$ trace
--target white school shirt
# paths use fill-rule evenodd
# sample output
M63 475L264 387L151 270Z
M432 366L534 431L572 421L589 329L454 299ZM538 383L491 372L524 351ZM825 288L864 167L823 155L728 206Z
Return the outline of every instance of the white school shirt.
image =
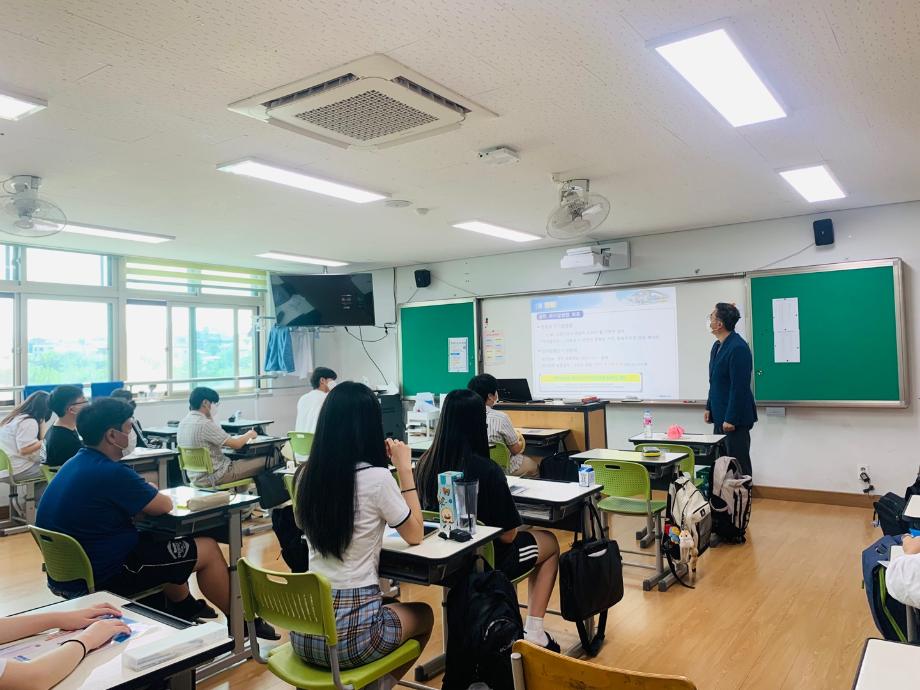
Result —
M509 416L505 413L487 406L487 417L486 415L488 440L493 443L501 442L510 448L510 447L518 442L518 435ZM509 472L513 473L519 468L524 460L524 456L521 454L511 455L509 466Z
M359 462L355 472L355 515L352 539L341 559L319 554L308 541L310 570L323 575L329 580L332 588L338 590L378 585L378 569L383 536L387 526L398 527L410 517L411 511L401 494L399 487L388 469Z
M30 455L22 455L19 449L38 440L39 424L34 418L21 414L0 428L0 448L9 456L14 475L19 474L30 469L41 460L41 448Z
M911 555L904 555L890 562L885 575L886 586L888 593L898 601L915 608L920 608L920 553Z
M315 389L304 395L299 400L297 406L297 415L295 427L295 431L314 433L316 428L319 415L327 394L319 389Z

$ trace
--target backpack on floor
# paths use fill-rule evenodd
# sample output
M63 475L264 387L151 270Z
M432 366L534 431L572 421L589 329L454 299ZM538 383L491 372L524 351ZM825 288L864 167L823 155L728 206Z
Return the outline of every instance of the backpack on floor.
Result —
M884 535L902 535L908 531L908 524L903 518L903 512L906 506L906 500L890 491L873 503L874 511L873 519L877 522Z
M578 460L572 459L572 456L580 452L576 450L560 452L545 458L540 462L539 473L541 479L574 482L578 482L578 471L580 464Z
M907 642L907 621L905 605L888 595L885 580L887 569L878 562L889 559L891 546L901 544L901 537L889 536L885 535L862 552L863 584L874 623L885 640Z
M482 560L484 572L473 572L461 578L450 590L447 600L446 619L449 625L445 673L442 686L443 690L465 690L476 681L485 683L493 690L514 690L510 660L511 648L515 641L523 638L523 625L515 589L502 571L490 569Z
M745 534L750 519L752 498L752 479L750 475L744 475L738 462L734 457L722 456L716 460L711 474L710 504L712 508L713 530L723 542L742 544L747 540Z
M666 521L663 531L663 549L673 575L684 587L693 588L678 576L675 562L684 563L679 540L675 541L668 536L672 525L680 532L686 530L690 535L697 555L691 559L693 571L696 567L696 559L708 549L713 525L711 504L697 487L689 474L683 472L680 477L674 480L669 487L666 511Z

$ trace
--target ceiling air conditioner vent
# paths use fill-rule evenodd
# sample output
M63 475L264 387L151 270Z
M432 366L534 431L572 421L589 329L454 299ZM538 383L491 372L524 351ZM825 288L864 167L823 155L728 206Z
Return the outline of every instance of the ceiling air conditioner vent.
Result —
M479 118L494 117L493 113L409 69L387 56L374 55L230 105L231 110L340 147L362 149L382 148L442 133Z

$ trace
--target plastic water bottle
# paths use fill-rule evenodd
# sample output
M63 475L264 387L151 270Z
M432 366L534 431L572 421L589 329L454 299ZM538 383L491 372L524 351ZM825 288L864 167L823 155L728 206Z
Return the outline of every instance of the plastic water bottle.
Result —
M652 413L650 409L646 409L644 412L644 435L646 439L651 439L653 434L652 429Z

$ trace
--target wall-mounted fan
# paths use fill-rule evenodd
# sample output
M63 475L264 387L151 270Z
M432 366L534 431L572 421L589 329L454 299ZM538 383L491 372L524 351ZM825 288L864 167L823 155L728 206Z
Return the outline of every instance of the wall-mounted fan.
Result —
M40 177L29 175L16 175L3 183L2 188L6 194L0 197L0 231L16 236L32 238L49 236L58 233L66 227L67 221L65 214L59 207L37 194L42 181Z
M570 179L561 184L559 206L550 215L547 221L547 231L550 236L557 239L572 239L584 236L599 227L607 217L610 211L610 201L600 194L589 193L589 179Z

